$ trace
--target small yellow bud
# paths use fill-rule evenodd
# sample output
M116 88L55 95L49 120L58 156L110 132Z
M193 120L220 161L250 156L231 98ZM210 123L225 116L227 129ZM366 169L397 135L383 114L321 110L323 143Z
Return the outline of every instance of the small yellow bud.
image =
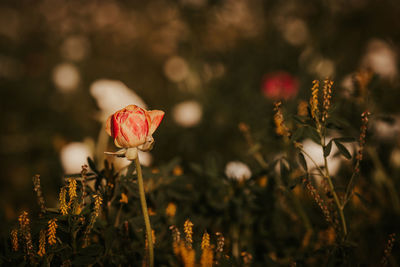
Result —
M176 213L177 208L176 204L175 204L172 202L170 202L167 207L166 210L166 215L169 217L174 217Z
M178 165L174 167L173 171L173 175L176 176L181 176L183 174L183 170L182 167L181 167Z
M123 203L127 204L128 202L128 198L126 194L125 193L121 193L121 198L119 202L122 203Z

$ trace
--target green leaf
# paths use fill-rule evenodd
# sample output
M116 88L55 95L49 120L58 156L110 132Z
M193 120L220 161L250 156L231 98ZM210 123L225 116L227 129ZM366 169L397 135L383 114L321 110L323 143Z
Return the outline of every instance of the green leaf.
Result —
M87 161L90 168L96 173L98 173L98 171L94 162L90 157L87 157Z
M339 151L345 158L350 159L351 159L351 155L350 153L345 146L336 140L334 140L335 143Z
M332 140L330 140L328 144L323 148L324 156L324 157L328 157L331 151L332 145Z
M302 167L305 172L309 171L308 170L307 164L304 156L303 153L299 153L298 155L298 159L301 167Z
M280 174L283 181L286 181L288 179L290 172L290 166L288 162L285 158L281 158L279 161L280 167Z

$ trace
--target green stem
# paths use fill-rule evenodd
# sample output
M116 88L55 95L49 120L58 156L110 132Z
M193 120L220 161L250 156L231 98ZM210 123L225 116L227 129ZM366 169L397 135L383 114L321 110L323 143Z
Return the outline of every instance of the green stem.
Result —
M325 176L328 181L328 183L338 209L341 222L343 230L343 239L345 239L347 235L347 227L345 218L343 210L344 209L344 205L342 205L337 195L332 181L329 172L327 157L323 151L324 162L325 166ZM323 146L323 148L325 148L326 142L325 137L325 133L324 135L321 139Z
M149 259L149 266L152 267L154 266L154 252L152 236L152 232L147 206L145 195L141 166L138 157L136 157L135 161L138 180L139 192L141 205L144 219L145 223L148 247Z
M343 229L343 238L346 238L347 234L347 227L345 218L343 210L344 206L342 206L334 188L334 186L331 179L329 175L328 169L325 170L327 170L327 174L326 177L333 196L338 209L341 222ZM325 164L327 163L325 156ZM324 165L326 166L328 165Z

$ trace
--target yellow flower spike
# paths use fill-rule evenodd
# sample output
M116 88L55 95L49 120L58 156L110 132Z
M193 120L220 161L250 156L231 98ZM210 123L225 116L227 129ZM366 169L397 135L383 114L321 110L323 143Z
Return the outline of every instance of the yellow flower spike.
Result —
M89 223L86 228L84 234L82 248L88 247L90 239L89 235L92 229L97 217L100 215L100 211L102 203L102 197L99 195L93 195L94 203L93 211L90 217L90 219Z
M73 199L77 197L76 188L77 190L77 183L75 179L71 178L69 178L68 181L69 181L68 188L69 199L69 203L71 203Z
M212 267L213 265L214 256L213 255L213 251L209 248L202 250L202 253L200 261L201 267Z
M34 186L34 191L36 192L38 203L40 207L41 211L41 213L40 215L44 214L46 212L46 208L45 203L41 186L40 177L40 175L36 175L32 178Z
M48 224L48 228L47 232L48 240L49 245L53 245L56 244L56 230L58 226L57 224L57 220L58 219L54 218L50 220L49 220Z
M29 226L30 222L30 221L28 217L28 213L25 211L23 211L21 215L20 215L18 219L20 226L21 229L26 228L24 227Z
M181 234L177 227L174 225L173 225L168 228L172 231L173 243L173 250L175 255L178 256L180 255L180 251L181 237L180 239Z
M307 101L300 101L297 107L297 114L300 116L307 116L308 112L307 109L308 105Z
M182 240L179 244L178 251L180 254L182 260L185 264L185 259L187 258L188 250L186 247L184 242Z
M66 188L64 187L62 187L59 196L59 201L60 211L62 215L64 215L68 214L68 206L66 202Z
M177 209L176 203L175 205L173 202L170 202L167 206L166 211L166 215L169 217L174 217L176 213Z
M28 213L25 211L19 216L18 220L20 225L20 229L25 240L25 245L28 255L29 255L32 262L34 261L34 256L32 240L30 226L30 221L28 217Z
M313 81L313 85L311 89L312 93L312 96L310 100L310 107L312 118L317 121L319 121L318 114L319 114L319 110L318 106L319 102L318 98L319 88L319 81L315 80Z
M191 248L189 249L187 249L187 253L185 258L184 259L184 266L187 267L194 267L195 265L195 251Z
M93 196L95 200L94 204L94 208L93 213L94 211L94 216L97 217L99 216L100 210L102 203L102 197L99 195L93 195Z
M18 231L17 229L13 229L11 232L11 240L13 251L18 251L19 247L18 238Z
M274 104L274 110L275 112L274 117L274 121L276 128L276 134L282 136L290 136L290 133L288 128L285 124L285 123L281 108L282 103L279 101Z
M218 266L219 262L219 261L223 255L222 254L224 251L225 239L221 232L216 232L215 235L217 238L217 242L215 250L216 253L215 258L216 258L215 261ZM224 256L227 257L227 255Z
M184 267L194 267L195 265L195 252L191 247L189 248L185 245L183 241L180 244L179 248Z
M328 111L330 107L331 103L332 91L333 81L326 79L325 81L324 79L323 94L323 113L322 118L321 118L323 122L328 118Z
M208 233L206 231L203 235L201 245L202 253L200 261L201 267L211 267L213 263L213 251L211 250L210 243L210 237Z
M217 236L217 245L216 252L221 253L222 253L224 249L225 242L224 235L223 237L222 233L218 232L214 234Z
M46 238L46 231L47 230L43 229L40 231L39 238L39 247L38 254L41 258L42 257L45 255L46 251L45 252Z
M210 248L210 237L208 233L206 231L203 235L201 244L201 248L202 250Z
M121 193L121 198L119 202L122 203L127 204L128 202L128 198L126 194L125 193Z
M193 223L188 219L187 219L184 224L184 231L185 235L186 245L188 248L192 248L193 238L192 240L193 230Z

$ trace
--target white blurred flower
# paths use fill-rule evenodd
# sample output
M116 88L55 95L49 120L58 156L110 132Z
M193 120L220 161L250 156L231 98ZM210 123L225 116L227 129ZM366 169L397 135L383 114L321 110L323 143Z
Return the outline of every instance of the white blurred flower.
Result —
M91 95L95 98L97 103L99 107L102 111L102 120L107 118L111 114L129 105L133 104L145 109L147 109L147 106L143 100L132 90L120 81L114 80L100 79L92 83L90 90Z
M353 76L351 75L346 75L341 82L341 85L344 90L342 92L345 97L348 98L353 94L355 89L354 87Z
M59 90L63 92L67 92L72 91L77 88L80 82L80 75L78 69L73 64L67 63L61 63L54 68L52 77L54 83Z
M171 57L165 62L164 67L164 73L168 79L174 82L180 82L184 80L188 77L189 73L189 68L185 60L181 57L177 56L172 56L174 57Z
M208 82L212 80L213 79L222 77L225 73L225 66L220 62L218 62L213 64L205 63L203 66L203 73L202 73L204 80Z
M125 168L129 166L132 162L125 157L119 157L111 156L109 159L111 160L113 164L116 171L120 171ZM138 153L139 161L141 165L147 167L151 166L153 159L153 158L150 152L144 152L139 150Z
M309 70L313 73L317 75L321 78L331 77L334 75L335 71L335 65L333 61L329 59L321 57L316 57L311 63L309 67Z
M309 45L303 50L299 57L299 63L304 67L312 74L316 75L320 78L324 79L327 77L332 77L335 73L335 64L333 60L326 58L317 51L316 52L315 48Z
M92 157L92 153L89 145L81 142L73 142L68 144L61 149L60 156L62 165L65 173L69 174L74 173L79 173L81 170L81 166L87 163L87 157Z
M376 137L382 140L390 141L395 139L398 135L400 132L400 118L398 117L390 117L390 120L374 119L371 123L371 128L373 132Z
M120 171L121 169L125 168L131 164L133 162L124 157L120 157L110 156L109 159L113 164L116 171Z
M242 162L238 161L230 161L232 162L228 162L225 168L225 173L228 178L239 180L249 179L250 178L252 174L250 169L247 165Z
M143 166L148 167L152 164L153 158L150 152L146 152L138 150L140 151L138 153L139 161Z
M203 110L202 112L202 107L198 102L194 101L185 101L176 105L173 109L173 117L176 123L184 127L191 127L196 125L201 121Z
M390 79L394 78L397 74L397 56L395 52L391 46L385 42L378 39L374 39L368 42L366 54L362 61L362 66L367 68L371 68L372 70L383 78Z
M75 35L69 37L65 39L61 47L61 53L64 58L68 60L76 61L80 61L84 59L87 55L89 50L89 42L87 38L85 36L81 35Z
M310 155L310 156L320 168L324 166L324 160L322 147L314 142L310 139L303 140L303 148L306 153ZM332 144L331 154L327 158L328 165L330 176L334 176L339 170L342 157L336 157L334 156L338 151L335 144ZM305 159L309 170L316 170L315 165L309 157L305 155ZM330 137L325 140L329 142ZM318 175L316 178L320 178Z
M296 45L295 46L304 44L307 40L309 35L308 29L304 21L300 19L296 18L290 18L292 19L288 19L282 23L281 28L282 34L285 40L292 45Z

